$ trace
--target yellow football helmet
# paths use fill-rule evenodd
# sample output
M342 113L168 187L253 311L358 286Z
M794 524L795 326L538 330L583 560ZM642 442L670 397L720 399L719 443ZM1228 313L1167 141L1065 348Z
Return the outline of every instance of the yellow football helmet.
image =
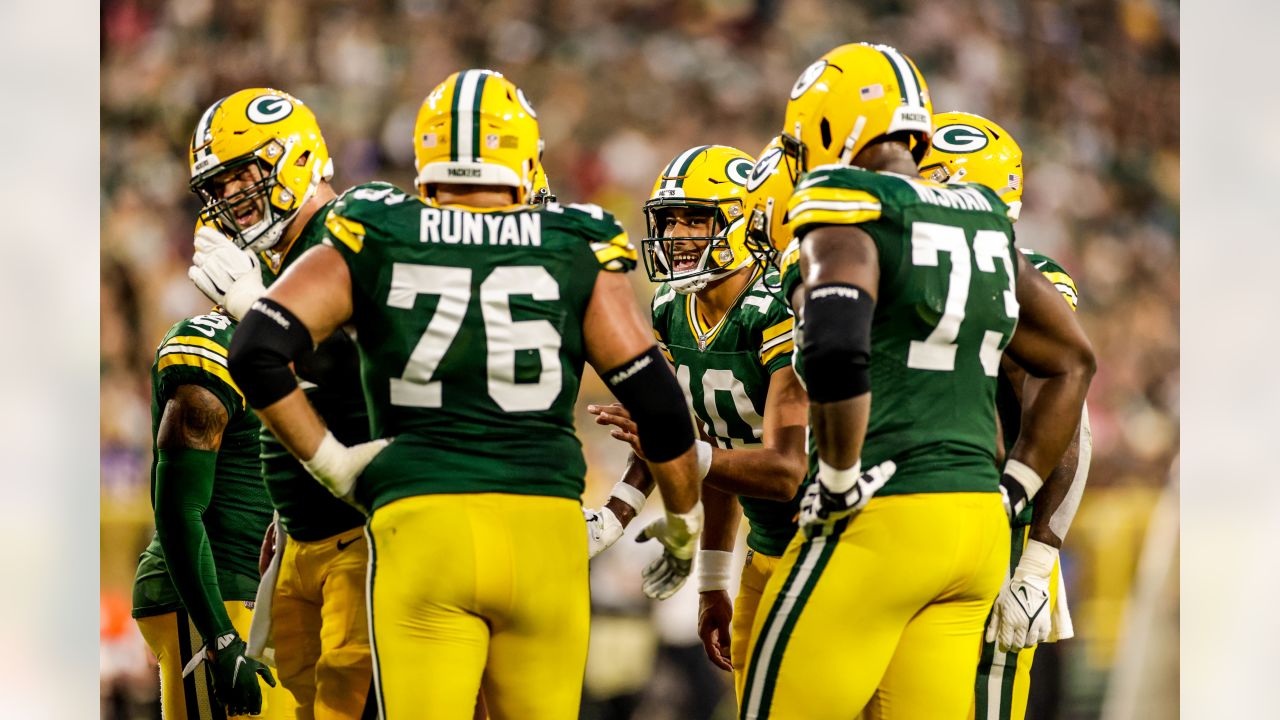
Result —
M333 177L333 164L314 114L301 101L286 93L268 88L250 88L234 93L214 103L201 115L190 144L191 189L204 201L200 219L215 226L241 246L255 252L275 246L289 223L322 183ZM237 177L246 186L223 198L220 191L230 178Z
M415 183L424 198L434 199L434 185L443 183L508 186L514 189L517 203L527 203L532 195L535 170L539 163L542 145L536 114L521 90L499 73L486 69L469 69L452 74L431 92L421 105L414 128L414 147L417 175Z
M786 224L786 206L795 184L794 176L785 168L783 140L780 136L772 139L761 152L748 178L747 185L748 194L747 205L749 217L746 238L746 247L763 267L776 261L776 253L786 247L791 238L791 233Z
M667 282L677 293L688 294L702 290L710 281L724 277L750 264L751 256L745 245L747 180L754 164L753 158L741 150L725 146L711 145L691 148L677 155L664 169L655 183L650 200L643 205L649 235L642 240L642 251L650 281ZM676 210L705 209L712 222L711 235L688 237L667 237L666 230L669 222L673 222ZM706 242L696 257L676 253L676 242Z
M830 51L808 67L797 80L790 93L781 139L794 182L800 175L818 166L835 163L849 164L861 150L879 138L901 135L918 163L927 150L932 129L932 106L925 81L913 62L905 55L890 46L860 43L843 45Z
M994 122L974 114L959 112L948 112L934 115L936 129L932 139L932 147L920 164L921 177L938 182L974 182L994 190L1009 207L1009 218L1016 221L1020 213L1023 184L1022 150L1010 134Z

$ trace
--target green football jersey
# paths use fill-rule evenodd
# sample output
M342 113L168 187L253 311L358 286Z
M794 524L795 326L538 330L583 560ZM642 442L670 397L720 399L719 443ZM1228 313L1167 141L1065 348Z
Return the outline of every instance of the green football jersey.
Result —
M1003 370L999 376L996 400L997 410L1000 419L1005 452L1011 450L1020 431L1021 419L1021 407L1010 379ZM1074 312L1078 307L1078 291L1074 280L1068 272L1052 258L1028 249L1021 249L1030 265L1045 276L1063 296ZM1033 503L1029 503L1017 519L1017 524L1031 523Z
M365 518L358 510L336 498L313 478L264 426L261 432L261 472L271 499L289 536L300 541L317 541L363 525ZM358 350L344 330L340 329L317 347L315 351L295 364L300 383L307 397L338 440L347 445L357 444L371 439L360 375ZM310 219L299 235L290 245L260 253L263 282L268 287L309 248L320 243L325 237L324 220L334 202L321 207Z
M353 317L374 436L395 439L366 469L356 485L356 499L371 511L395 499L418 494L492 492L579 498L584 488L585 463L574 428L573 415L584 359L582 323L599 271L630 271L637 257L618 221L598 207L586 205L515 206L484 211L455 207L436 207L384 183L370 183L346 191L326 218L328 240L345 258L352 278Z
M663 352L673 364L679 382L701 425L716 446L728 449L762 444L764 411L771 375L792 362L794 318L789 308L770 293L759 268L752 268L753 278L718 324L707 328L699 314L696 294L679 295L665 283L659 286L652 303L652 322ZM786 502L739 496L740 503L749 522L748 547L766 555L780 556L795 532L800 494Z
M225 405L229 417L217 456L212 498L203 518L217 573L218 585L224 601L253 601L259 580L258 557L263 535L272 517L271 505L262 484L258 460L258 433L261 425L227 371L227 351L235 324L229 316L215 312L177 322L168 332L158 349L151 371L152 438L156 437L167 401L180 385L197 385L209 391ZM133 616L140 617L165 613L180 609L182 603L171 581L158 536L154 536L140 557L133 590ZM151 499L155 501L156 465L154 459L151 470ZM158 454L153 443L153 458Z
M998 491L998 475L995 465L995 396L1000 357L1016 326L1018 314L1013 233L1004 205L992 191L974 184L940 185L911 177L844 166L817 167L800 180L788 206L789 222L799 240L810 229L822 225L856 225L871 236L879 253L880 278L873 322L870 367L872 406L861 461L866 468L892 458L898 467L896 473L879 495L929 492ZM784 289L789 290L798 283L798 244L783 257ZM816 472L816 448L811 454L811 473Z

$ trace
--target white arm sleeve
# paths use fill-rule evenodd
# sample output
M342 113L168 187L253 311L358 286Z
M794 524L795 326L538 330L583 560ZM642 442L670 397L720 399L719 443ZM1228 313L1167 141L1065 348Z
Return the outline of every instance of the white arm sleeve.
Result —
M1091 459L1091 432L1086 404L1082 409L1078 435L1078 464L1068 492L1049 520L1049 530L1060 539L1064 540L1077 512L1085 487Z

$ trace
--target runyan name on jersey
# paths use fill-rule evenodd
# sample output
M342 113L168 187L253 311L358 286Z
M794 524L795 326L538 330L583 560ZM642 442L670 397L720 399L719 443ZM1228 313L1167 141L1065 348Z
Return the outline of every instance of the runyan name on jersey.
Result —
M541 246L541 215L531 212L512 214L485 214L430 207L421 209L420 241L424 243L509 245L518 246Z

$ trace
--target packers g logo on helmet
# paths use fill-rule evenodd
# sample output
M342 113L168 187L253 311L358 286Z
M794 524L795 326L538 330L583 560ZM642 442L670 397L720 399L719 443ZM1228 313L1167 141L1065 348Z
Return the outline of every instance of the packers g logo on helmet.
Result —
M863 148L882 137L902 135L917 162L925 154L932 131L932 105L924 79L910 59L892 47L860 43L843 45L830 51L804 71L793 87L787 107L781 138L793 181L812 168L833 163L849 164Z
M971 125L960 123L956 123L947 125L936 130L932 140L933 147L944 152L953 153L971 153L986 147L990 140L986 134Z
M542 144L535 112L523 92L501 74L490 69L468 69L453 74L431 92L421 105L414 127L414 149L417 174L415 182L423 198L434 201L435 185L442 184L494 185L513 188L516 203L527 203L532 196L535 170L540 160Z
M682 152L667 165L655 183L650 200L643 205L649 235L642 240L642 253L650 280L654 282L667 282L677 293L688 294L702 290L710 281L725 277L750 264L751 256L745 245L746 217L746 180L755 161L744 152L731 147L715 145L694 147ZM710 222L710 231L707 235L674 237L667 234L668 224L691 215L706 217Z
M1023 183L1022 152L1014 138L1000 126L981 116L960 112L938 113L934 119L939 128L934 137L931 149L920 163L920 175L926 179L944 183L959 182L971 182L983 185L995 191L1009 208L1009 217L1015 221L1020 214Z
M215 226L242 247L255 251L267 250L278 242L290 222L314 194L318 187L333 176L333 164L314 114L301 101L284 92L268 88L248 88L217 101L202 114L193 133L190 148L191 189L202 199L201 221ZM233 182L236 191L226 193Z

